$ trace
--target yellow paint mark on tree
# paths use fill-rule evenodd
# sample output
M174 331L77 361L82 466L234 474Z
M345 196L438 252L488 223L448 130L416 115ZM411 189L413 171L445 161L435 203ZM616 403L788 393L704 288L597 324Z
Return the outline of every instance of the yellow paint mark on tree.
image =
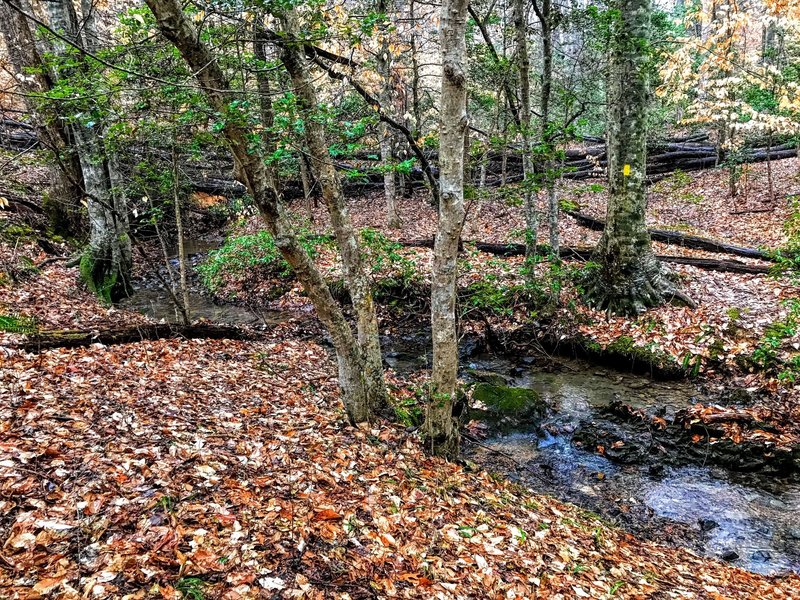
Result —
M623 168L623 175L625 176L629 176L631 173L631 165L629 164L625 164Z

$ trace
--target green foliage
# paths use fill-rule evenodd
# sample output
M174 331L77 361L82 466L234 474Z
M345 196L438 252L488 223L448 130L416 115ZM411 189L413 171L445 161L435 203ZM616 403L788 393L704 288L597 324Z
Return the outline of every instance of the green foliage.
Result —
M768 326L762 339L750 358L752 364L769 372L776 373L779 380L794 384L800 377L800 354L794 354L782 362L780 355L785 343L797 335L800 325L800 300L792 299L785 302L789 309L786 317L775 321Z
M211 292L221 288L226 279L241 279L257 273L283 277L291 276L291 268L281 255L271 235L264 230L256 234L229 238L221 248L210 252L206 261L197 267L204 284ZM322 237L309 234L304 236L302 230L298 236L303 246L312 257L317 255L319 247L327 241Z
M0 331L19 334L28 334L36 332L38 328L34 318L15 315L4 315L0 314Z
M424 420L424 413L422 407L424 403L424 390L417 389L414 396L400 400L393 405L394 411L398 421L407 427L415 427L421 425Z
M183 598L189 600L204 600L205 596L204 592L205 584L203 580L196 577L183 577L175 585L175 589L181 593Z
M365 228L360 231L362 250L371 274L375 277L380 277L382 285L390 285L399 284L407 287L420 280L420 275L414 262L401 253L402 245L390 239L381 232L372 228Z
M773 257L775 261L775 265L772 270L772 275L777 277L788 276L797 282L800 274L800 198L794 196L791 200L791 211L787 219L784 224L784 228L787 238L787 242L784 247L774 253Z

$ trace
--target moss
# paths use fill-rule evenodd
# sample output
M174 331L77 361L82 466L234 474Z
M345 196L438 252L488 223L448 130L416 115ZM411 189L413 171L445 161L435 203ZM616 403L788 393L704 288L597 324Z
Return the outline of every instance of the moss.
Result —
M480 382L473 388L473 400L480 402L487 407L487 412L491 415L498 418L510 417L519 421L526 421L543 417L546 411L546 406L537 392L527 388L511 387L503 385L495 385L488 383Z
M113 300L113 293L117 283L118 276L116 272L109 272L100 265L91 255L91 250L87 248L80 260L79 267L81 278L87 286L91 292L98 296L104 303L111 304Z
M0 239L1 239L10 243L15 243L25 241L33 241L36 237L36 233L33 228L25 224L9 223L4 226L0 222Z

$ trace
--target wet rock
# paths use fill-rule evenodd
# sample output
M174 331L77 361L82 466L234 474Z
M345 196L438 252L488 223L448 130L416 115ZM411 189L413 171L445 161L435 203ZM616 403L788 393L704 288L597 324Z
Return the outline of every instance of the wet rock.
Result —
M527 388L511 387L504 385L496 385L485 382L479 382L474 387L472 397L474 403L479 405L472 410L472 418L482 419L502 428L509 428L520 425L538 424L547 413L547 406L536 391Z
M762 562L766 562L772 559L772 555L769 551L765 550L759 550L753 553L752 553L750 558L755 561Z
M465 372L473 381L486 383L495 386L507 386L510 382L510 378L502 374L490 371L482 370L475 368L468 368Z
M699 520L700 527L703 532L707 532L719 527L719 523L711 519L703 518Z
M789 528L787 531L787 537L791 539L800 540L800 527L792 527L794 528Z
M721 555L721 559L727 561L731 562L736 560L739 558L739 554L735 550L731 549L728 549L723 551Z
M526 356L522 358L520 362L521 362L526 365L531 365L535 363L536 361L535 357L531 356Z

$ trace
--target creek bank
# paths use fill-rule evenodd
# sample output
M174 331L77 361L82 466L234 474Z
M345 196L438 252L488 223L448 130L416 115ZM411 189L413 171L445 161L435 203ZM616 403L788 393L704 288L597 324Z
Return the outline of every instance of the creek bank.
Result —
M460 350L464 379L480 384L532 390L535 394L523 394L533 409L521 419L507 415L483 415L466 426L478 436L489 434L480 447L466 443L465 457L536 490L574 503L642 537L693 549L761 573L800 571L800 546L794 536L800 529L796 515L800 514L800 483L796 479L771 477L760 473L740 474L705 463L698 454L685 453L680 447L686 438L671 441L677 451L671 453L665 439L663 454L650 457L652 428L647 419L675 421L682 410L698 402L712 402L684 379L686 371L623 342L605 360L624 371L603 371L601 366L571 359L576 356L603 356L603 350L582 341L551 340L553 345L531 334L532 327L510 332L488 328L483 335L474 332L463 337ZM430 364L430 331L422 331L415 315L390 311L388 335L383 336L385 362L399 374L425 371ZM250 316L214 313L209 319L225 322L253 316L252 309L230 304L216 305L204 294L199 295L217 310L222 307L246 311ZM145 285L143 304L172 310L165 292L153 299ZM631 408L631 418L614 417L615 401ZM480 353L488 348L495 352L508 350L515 360ZM601 444L589 444L592 430L599 441L601 432L610 431ZM570 360L555 360L541 351L542 347ZM632 374L644 372L665 381L653 381ZM718 507L729 505L736 508L720 516ZM576 436L585 436L583 448L576 443ZM622 448L632 448L626 462ZM596 453L596 445L604 445L604 454ZM487 411L487 403L472 407ZM640 409L648 419L637 416ZM720 459L719 465L733 466Z
M800 477L771 474L761 468L755 472L741 472L731 469L741 463L721 459L715 463L699 452L686 451L687 439L682 432L665 428L663 439L641 425L654 419L679 423L684 410L697 402L708 403L713 401L688 381L659 382L632 375L599 370L596 366L578 361L566 361L547 372L521 362L489 355L473 357L464 377L471 380L470 372L478 371L483 379L498 373L508 385L534 390L549 405L549 411L535 426L520 422L515 429L499 429L490 422L469 422L466 431L486 437L478 444L466 442L466 459L538 491L576 504L643 538L686 547L759 573L800 572L800 545L795 537L800 526ZM587 432L606 432L601 451L586 442ZM748 456L748 446L744 443L735 456ZM705 451L716 444L693 445Z

